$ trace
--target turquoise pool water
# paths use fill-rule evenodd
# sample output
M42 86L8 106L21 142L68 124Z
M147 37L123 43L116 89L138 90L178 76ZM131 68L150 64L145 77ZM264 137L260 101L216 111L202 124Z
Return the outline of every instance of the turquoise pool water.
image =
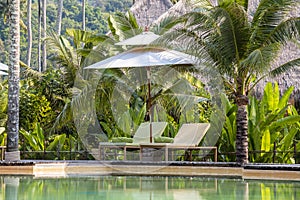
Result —
M122 176L101 176L81 177L59 178L38 178L27 176L0 176L0 200L13 200L17 199L28 200L104 200L218 200L222 199L227 200L269 200L273 199L284 200L295 200L300 199L300 182L291 182L259 181L235 179L193 177L150 177L144 176L140 177Z

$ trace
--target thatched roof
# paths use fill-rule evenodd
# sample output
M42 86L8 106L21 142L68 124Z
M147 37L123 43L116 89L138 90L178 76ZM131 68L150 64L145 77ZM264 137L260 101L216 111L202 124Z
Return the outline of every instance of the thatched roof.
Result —
M148 26L153 23L153 21L157 19L164 13L170 9L173 5L170 0L136 0L135 2L130 9L130 10L134 15L137 19L138 24L142 27L144 27Z

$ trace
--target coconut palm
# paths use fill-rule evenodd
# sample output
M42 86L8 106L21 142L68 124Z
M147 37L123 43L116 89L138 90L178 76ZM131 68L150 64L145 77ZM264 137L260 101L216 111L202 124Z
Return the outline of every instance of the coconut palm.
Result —
M8 93L8 110L7 133L7 153L5 159L8 160L20 160L20 152L18 151L19 129L19 87L20 77L19 75L20 69L19 65L20 55L20 0L12 0L10 3L10 15L9 13L10 31L11 40L10 55L9 77L8 80L9 84Z
M247 114L248 96L257 82L267 75L277 75L294 67L300 65L300 58L292 60L279 66L272 67L272 63L279 53L283 46L294 38L299 39L300 23L300 18L289 18L288 15L299 1L293 0L261 0L255 12L253 13L248 12L248 0L235 1L229 0L218 0L216 5L212 4L209 0L194 0L195 10L179 18L184 22L173 31L165 34L163 40L169 44L181 44L181 47L185 47L187 51L196 56L209 67L216 68L223 76L225 85L230 91L238 107L237 116L236 153L236 161L241 164L248 163L248 125Z

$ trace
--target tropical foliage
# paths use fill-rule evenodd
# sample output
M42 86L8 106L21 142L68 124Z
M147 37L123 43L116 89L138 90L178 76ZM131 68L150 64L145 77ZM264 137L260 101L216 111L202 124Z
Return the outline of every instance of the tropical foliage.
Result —
M280 97L279 91L277 83L268 83L264 90L264 94L261 100L256 99L255 97L251 97L248 109L249 139L249 150L251 153L249 158L251 162L261 162L265 163L269 162L273 162L273 151L274 149L278 152L274 161L281 163L295 163L293 156L294 156L294 144L297 144L300 134L300 116L292 105L289 104L290 96L293 90L293 87L290 88ZM226 121L220 140L219 151L224 153L229 152L235 152L236 117L237 107L236 105L231 103L225 96L223 99L224 103L225 101L227 114ZM225 156L221 159L228 161L234 161L235 157L234 155L232 156ZM297 148L298 152L300 147L298 144Z
M290 88L280 97L278 86L275 82L274 87L270 82L265 87L263 99L259 101L253 97L251 97L248 109L249 133L249 150L261 150L267 152L275 149L279 152L286 152L276 156L277 162L284 163L294 163L293 158L293 153L294 147L293 145L300 133L300 117L294 107L288 103L291 94L294 88ZM250 161L261 162L272 162L272 155L263 152L261 155L255 154L250 157Z
M66 150L75 149L75 141L80 140L77 131L84 135L80 139L89 143L92 149L97 147L99 141L121 137L131 137L140 123L149 120L147 86L144 82L146 75L145 70L119 69L100 71L86 71L84 67L128 49L115 43L141 33L144 29L139 27L133 13L106 13L110 11L123 11L125 6L129 5L130 1L89 1L86 8L87 22L87 31L81 30L81 2L65 0L64 7L62 34L58 35L53 31L48 31L46 40L48 47L47 71L37 73L37 41L33 42L33 62L30 67L21 62L23 68L21 76L20 103L21 150L25 151ZM195 10L179 18L168 17L148 29L164 37L158 44L184 51L198 57L205 69L217 69L222 76L228 97L222 97L223 105L225 105L226 119L218 144L220 153L237 151L245 155L245 146L238 148L247 137L242 138L236 135L249 136L249 151L264 151L260 154L250 154L249 161L254 162L272 162L272 155L267 153L273 150L275 142L277 151L291 151L299 136L299 115L288 102L293 88L288 89L280 98L277 84L267 84L262 100L251 97L251 89L266 75L276 75L299 64L299 58L270 70L271 62L286 42L299 36L299 18L285 18L294 1L290 0L282 1L271 0L261 1L255 13L247 12L247 1L239 1L223 0L214 5L207 1L197 1ZM187 122L211 122L211 115L219 116L212 107L212 102L206 100L215 98L206 90L207 86L197 79L197 70L193 69L181 70L173 69L177 72L171 80L164 77L169 68L162 67L152 71L153 82L151 92L154 120L163 120L169 122L164 136L174 137L181 124ZM6 126L7 94L7 83L2 81L0 91L0 127ZM5 20L1 23L0 44L2 62L7 62L8 54L6 50L8 38L8 28ZM55 1L47 1L47 20L49 25L54 27L56 11ZM25 60L26 48L26 20L25 19L21 29L21 60ZM84 121L80 130L76 130L76 121L74 112L78 107L86 111L80 121ZM289 152L276 157L276 162L294 163L292 156ZM37 36L37 2L33 1L33 33ZM219 158L225 161L235 161L235 155L224 155ZM7 132L0 129L0 144L4 144ZM92 99L95 104L95 109L91 111L88 102ZM6 5L1 3L0 9L5 14ZM96 127L93 114L100 123ZM100 128L105 138L98 134ZM25 1L20 4L25 8ZM123 90L125 85L130 90Z
M52 135L53 136L47 138L44 132L39 123L35 123L34 126L33 130L29 132L23 129L20 130L20 134L24 137L24 142L23 142L21 151L26 151L35 152L35 154L28 154L24 155L24 158L29 159L38 158L51 159L58 158L54 156L57 152L63 151L61 152L75 151L76 149L75 143L76 139L72 136L70 134L68 139L66 134ZM49 152L53 152L53 153L47 156L43 155L46 151ZM40 153L40 155L38 154L36 153ZM65 157L62 159L66 159Z
M107 24L107 18L112 11L125 12L133 2L129 0L97 1L93 0L86 3L86 30L99 34L99 33L103 34L108 31ZM64 4L61 33L64 35L67 28L80 29L81 27L82 16L81 1L67 0L63 0ZM8 5L6 0L0 0L0 19L0 26L1 30L0 37L0 62L4 63L8 63L8 39L9 37L7 20L8 12ZM38 40L37 42L38 34L38 1L33 1L31 6L32 16L32 36L33 40L32 53L32 66L34 69L38 69L37 57L38 51ZM27 45L27 21L26 17L27 13L26 9L27 1L25 0L21 0L21 48L21 59L24 63L26 61ZM54 30L57 14L57 1L51 0L47 2L47 22L48 30Z

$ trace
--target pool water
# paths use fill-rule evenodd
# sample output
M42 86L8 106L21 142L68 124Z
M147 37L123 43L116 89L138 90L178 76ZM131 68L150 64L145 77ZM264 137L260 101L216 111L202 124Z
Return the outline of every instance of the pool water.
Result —
M218 200L222 199L227 200L269 200L273 199L284 200L295 200L300 199L300 182L295 182L251 180L198 177L150 177L144 176L140 177L130 176L100 176L80 177L58 178L37 178L29 176L0 176L0 200L13 200L17 199L28 200L104 200L205 200Z

